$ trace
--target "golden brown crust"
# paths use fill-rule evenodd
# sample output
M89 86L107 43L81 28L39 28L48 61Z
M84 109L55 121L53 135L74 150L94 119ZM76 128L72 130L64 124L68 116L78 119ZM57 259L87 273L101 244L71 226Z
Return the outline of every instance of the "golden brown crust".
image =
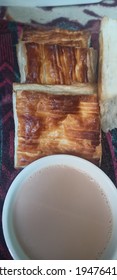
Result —
M20 66L21 77L25 71L25 78L22 78L22 81L27 83L50 84L52 85L57 84L63 84L69 85L79 83L96 83L96 73L97 51L92 48L81 48L64 46L56 45L46 45L35 43L28 43L26 42L21 49L22 54L19 56L25 59L25 67L23 68Z
M95 164L99 164L101 157L100 123L99 108L96 94L88 95L63 95L58 95L45 92L21 90L13 93L16 100L16 105L14 109L16 111L17 119L17 128L15 125L15 130L17 129L16 135L17 139L15 139L17 143L16 148L16 167L23 167L35 160L44 156L52 154L58 154L63 153L76 155L89 160Z
M60 28L52 29L42 29L38 28L36 29L33 28L29 29L24 29L22 37L22 40L28 42L32 43L47 44L53 45L51 44L57 44L69 46L75 46L79 47L86 48L90 46L91 33L88 31L75 31L59 29Z

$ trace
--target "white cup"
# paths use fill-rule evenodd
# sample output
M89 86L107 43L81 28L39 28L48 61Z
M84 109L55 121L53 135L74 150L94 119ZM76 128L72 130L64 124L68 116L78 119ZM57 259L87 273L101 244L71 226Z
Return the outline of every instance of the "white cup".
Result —
M32 174L37 171L41 170L41 169L55 165L62 165L74 168L86 173L90 177L94 179L94 181L98 183L100 187L105 194L110 205L112 216L113 223L112 228L112 234L107 246L102 255L100 259L117 259L117 192L116 188L112 182L104 172L99 168L93 164L88 161L75 156L67 155L54 155L52 156L45 157L34 162L29 165L22 170L15 179L12 183L10 187L6 196L3 208L2 219L3 231L6 243L9 250L11 254L14 259L29 259L25 252L21 246L17 238L13 224L13 203L19 189L22 184L22 182Z

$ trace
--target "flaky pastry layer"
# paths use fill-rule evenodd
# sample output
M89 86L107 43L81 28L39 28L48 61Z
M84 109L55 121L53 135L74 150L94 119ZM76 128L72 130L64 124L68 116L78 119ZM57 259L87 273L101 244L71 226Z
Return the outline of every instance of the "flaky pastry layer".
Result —
M17 51L18 61L21 77L21 82L30 83L34 83L52 85L56 84L69 85L80 83L95 83L97 78L96 72L97 68L97 51L92 48L79 48L71 46L51 45L45 44L41 44L34 42L20 42L17 46Z
M36 28L30 27L32 28L26 27L25 27L23 31L22 37L22 41L29 42L31 43L34 42L41 44L48 44L52 45L53 44L57 44L69 46L75 46L85 48L90 47L91 35L92 34L88 31L78 31L68 30L56 28L52 29L42 28Z
M54 92L37 90L32 89L28 91L23 85L23 91L20 84L20 89L14 90L13 97L15 128L15 168L23 167L35 160L47 155L58 154L70 154L82 157L98 165L99 165L101 157L101 147L100 124L99 107L96 92L90 95L72 94L64 94L64 86L63 89L63 94Z

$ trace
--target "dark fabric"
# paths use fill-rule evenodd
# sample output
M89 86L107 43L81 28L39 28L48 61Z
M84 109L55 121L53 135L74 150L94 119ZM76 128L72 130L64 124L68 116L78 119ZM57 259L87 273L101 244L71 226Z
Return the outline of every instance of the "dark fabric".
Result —
M20 26L13 22L9 22L2 20L0 23L0 259L3 260L13 259L12 258L6 246L3 235L2 228L2 212L4 200L11 183L16 176L21 170L14 169L14 122L13 118L12 97L12 83L20 81L20 77L18 67L16 55L16 45L18 38L18 31L20 31ZM116 129L106 134L102 133L102 144L103 154L101 168L112 180L116 186L117 178L117 131ZM89 24L90 28L93 32L93 39L96 49L97 47L97 32L99 28L100 21L98 20ZM67 27L72 28L72 23L67 22Z
M6 247L3 236L1 218L2 220L2 211L4 199L8 189L12 181L18 173L19 171L14 169L14 126L12 106L12 83L20 80L18 68L16 56L16 45L18 37L17 36L17 25L14 23L9 23L5 21L1 21L0 24L0 260L8 259L12 259Z

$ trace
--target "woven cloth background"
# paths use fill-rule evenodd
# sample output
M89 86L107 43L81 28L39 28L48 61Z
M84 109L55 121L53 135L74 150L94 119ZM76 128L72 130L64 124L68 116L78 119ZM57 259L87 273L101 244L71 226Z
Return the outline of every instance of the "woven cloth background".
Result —
M12 83L20 81L19 69L18 68L16 53L16 46L18 39L18 35L23 25L16 22L4 20L1 19L0 22L0 260L8 260L12 258L6 246L3 235L2 228L2 210L5 197L11 183L16 176L21 170L14 169L14 126L12 102ZM103 154L102 158L101 169L109 176L117 187L117 129L115 129L106 134L102 132L102 144ZM100 25L100 19L93 21L91 21L82 28L89 28L93 33L92 39L94 47L98 49L98 33ZM57 26L65 28L73 29L77 29L81 28L80 24L72 22L63 18L55 22L52 22L51 26ZM1 9L1 15L4 13L3 9Z

